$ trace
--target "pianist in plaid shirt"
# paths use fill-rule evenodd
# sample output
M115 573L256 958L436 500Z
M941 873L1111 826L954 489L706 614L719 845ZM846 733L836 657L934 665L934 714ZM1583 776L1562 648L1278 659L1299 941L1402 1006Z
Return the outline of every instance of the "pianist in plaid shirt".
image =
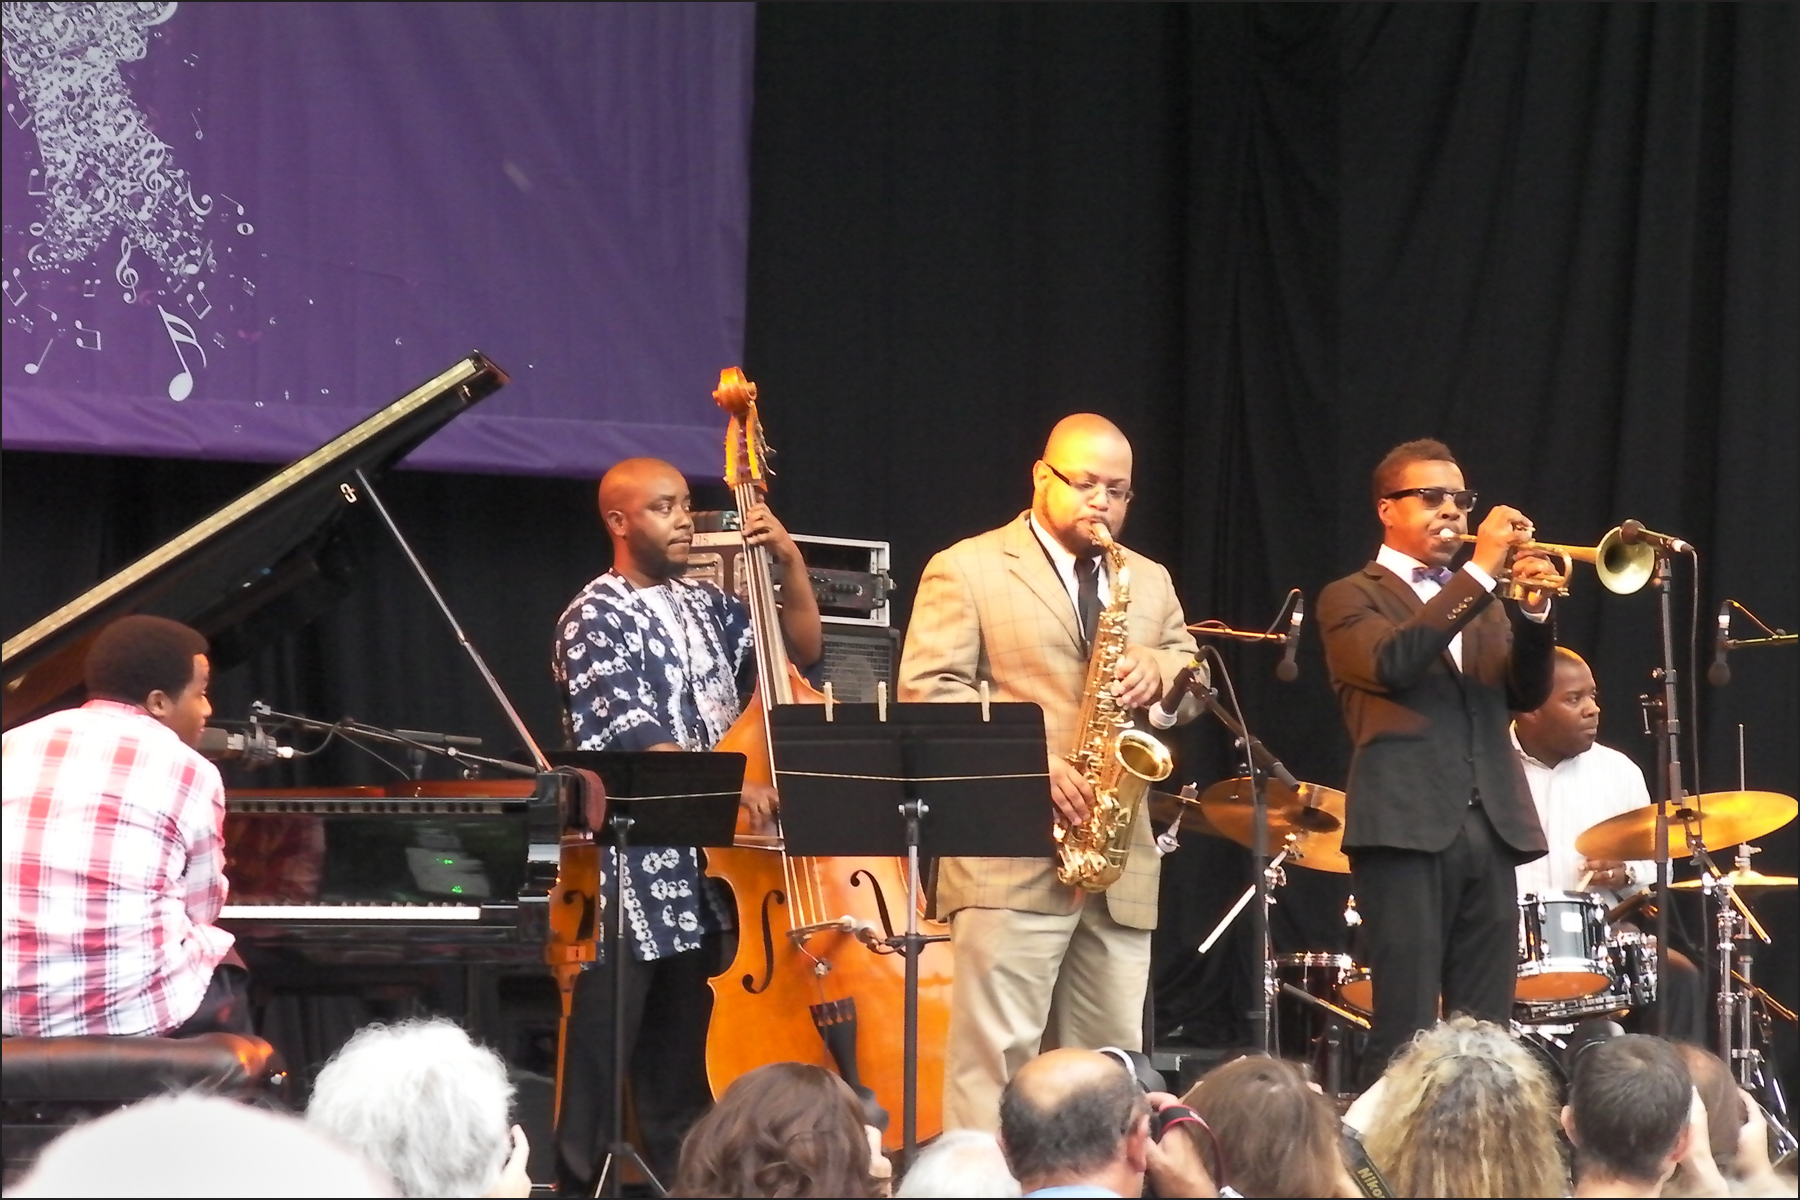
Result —
M187 1035L216 1031L250 1033L246 972L232 949L233 937L213 924L225 899L223 825L225 802L220 774L193 748L209 714L207 641L193 629L163 618L132 615L105 628L90 649L83 668L90 699L80 708L53 713L3 735L3 840L0 846L0 1027L6 1036Z

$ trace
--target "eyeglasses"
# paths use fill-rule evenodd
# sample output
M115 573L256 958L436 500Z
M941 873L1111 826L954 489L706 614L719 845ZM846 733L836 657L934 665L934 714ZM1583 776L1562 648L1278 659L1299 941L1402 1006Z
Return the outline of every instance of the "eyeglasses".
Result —
M1442 487L1419 487L1400 490L1384 495L1382 499L1397 500L1409 496L1418 496L1426 506L1434 509L1440 507L1446 498L1450 498L1459 511L1468 512L1473 508L1477 501L1479 493L1473 490L1459 490Z
M1074 481L1053 465L1046 461L1044 465L1058 479L1084 499L1091 497L1103 488L1110 503L1129 503L1133 498L1135 493L1129 488L1116 485L1107 485L1098 480Z

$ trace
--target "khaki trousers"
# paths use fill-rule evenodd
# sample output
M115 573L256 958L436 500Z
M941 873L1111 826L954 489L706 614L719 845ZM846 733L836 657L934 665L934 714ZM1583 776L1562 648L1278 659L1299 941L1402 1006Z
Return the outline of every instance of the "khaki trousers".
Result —
M991 908L964 908L953 915L952 932L955 981L946 1055L944 1115L946 1129L998 1130L1000 1092L1016 1070L1043 1050L1062 1047L1141 1049L1143 1013L1151 955L1151 932L1118 925L1102 900L1090 897L1074 914L1052 915Z

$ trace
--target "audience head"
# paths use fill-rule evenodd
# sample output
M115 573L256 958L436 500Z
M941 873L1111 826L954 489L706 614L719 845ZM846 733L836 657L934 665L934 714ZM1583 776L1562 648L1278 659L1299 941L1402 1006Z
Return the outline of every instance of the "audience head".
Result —
M1674 1043L1674 1048L1687 1066L1692 1082L1706 1109L1710 1145L1715 1163L1728 1178L1733 1174L1740 1134L1749 1116L1744 1097L1726 1064L1715 1054L1701 1047L1686 1043Z
M1005 1157L995 1137L985 1131L955 1130L945 1133L919 1154L906 1174L895 1195L902 1198L955 1197L1017 1197L1021 1195L1020 1185L1008 1168Z
M1146 1165L1149 1105L1137 1080L1112 1058L1092 1050L1060 1049L1045 1053L1021 1067L1003 1090L1000 1108L1000 1141L1014 1176L1026 1192L1050 1186L1084 1184L1106 1187L1123 1195L1138 1195Z
M1338 1194L1346 1173L1340 1149L1340 1123L1335 1107L1323 1094L1312 1087L1301 1067L1276 1059L1250 1055L1219 1066L1202 1078L1181 1101L1198 1112L1212 1133L1190 1124L1176 1126L1194 1140L1213 1180L1250 1197L1312 1197Z
M492 1051L474 1044L458 1024L438 1019L363 1027L322 1069L314 1086L305 1119L388 1172L404 1196L481 1196L497 1186L512 1151L510 1113L514 1091L502 1059Z
M1500 1026L1460 1016L1418 1034L1383 1074L1383 1102L1371 1116L1363 1139L1371 1159L1398 1195L1442 1197L1562 1195L1567 1185L1558 1131L1557 1088L1548 1068Z
M680 1196L754 1197L827 1196L864 1197L876 1195L872 1151L859 1099L836 1073L808 1064L781 1062L758 1067L732 1082L711 1110L697 1122L685 1138L673 1194Z
M1562 1123L1574 1147L1577 1184L1601 1180L1647 1187L1657 1187L1673 1170L1687 1149L1694 1089L1688 1067L1674 1045L1662 1039L1643 1035L1627 1035L1593 1045L1575 1063Z
M141 706L190 745L195 745L211 709L207 696L210 674L205 637L177 621L150 615L132 615L111 623L100 632L84 658L84 680L89 696Z
M187 1095L144 1101L76 1127L49 1145L11 1196L242 1197L275 1196L372 1197L395 1195L381 1173L332 1139L295 1118L215 1097Z

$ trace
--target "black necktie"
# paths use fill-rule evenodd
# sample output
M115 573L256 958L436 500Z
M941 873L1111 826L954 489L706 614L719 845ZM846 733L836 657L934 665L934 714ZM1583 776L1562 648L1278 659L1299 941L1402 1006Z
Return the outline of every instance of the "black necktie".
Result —
M1092 645L1096 634L1100 605L1098 590L1098 580L1099 562L1097 557L1086 557L1077 560L1075 566L1077 581L1077 614L1083 639L1088 646Z

